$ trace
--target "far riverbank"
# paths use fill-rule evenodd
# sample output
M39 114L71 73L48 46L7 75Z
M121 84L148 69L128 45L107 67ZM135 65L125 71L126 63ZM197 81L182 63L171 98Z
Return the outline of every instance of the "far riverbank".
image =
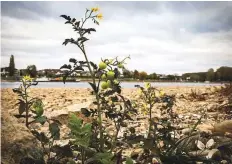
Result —
M31 87L36 88L90 88L89 81L71 82L66 82L65 84L62 82L51 82L47 81L49 82L39 82L38 85L34 86ZM217 86L221 86L224 84L218 83L213 83L187 82L150 82L152 86L157 87L193 87L202 86L206 87ZM122 81L121 84L122 88L135 88L136 85L144 86L145 81ZM22 82L1 82L1 88L18 88L21 83Z

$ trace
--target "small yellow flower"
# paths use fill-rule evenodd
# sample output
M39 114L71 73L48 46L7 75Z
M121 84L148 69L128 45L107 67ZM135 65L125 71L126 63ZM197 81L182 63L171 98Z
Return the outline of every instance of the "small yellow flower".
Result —
M159 98L161 96L160 93L161 92L155 92L155 96Z
M149 83L145 83L145 88L147 89L151 87L151 84Z
M141 112L142 113L145 115L149 114L148 113L148 111L144 109L142 109Z
M95 13L96 12L100 10L97 6L95 9Z
M113 103L113 101L111 100L109 100L109 105L112 105Z
M100 10L98 7L94 7L90 9L92 10L90 11L97 12Z
M147 107L147 106L144 102L143 107L145 110Z
M165 92L161 90L160 93L160 95L161 97L165 95Z
M34 79L32 78L28 75L24 76L23 77L23 81L30 81L30 82Z
M138 90L138 94L141 95L142 95L142 89L139 88Z
M99 15L98 13L96 17L100 20L104 19L103 18L103 15L100 13Z

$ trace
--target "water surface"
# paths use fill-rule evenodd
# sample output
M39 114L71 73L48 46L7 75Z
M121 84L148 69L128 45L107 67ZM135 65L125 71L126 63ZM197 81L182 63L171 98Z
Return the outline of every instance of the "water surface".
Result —
M66 82L65 84L62 82L39 82L37 86L31 86L34 88L90 88L90 85L87 83L89 82ZM202 83L184 82L151 82L151 85L157 87L170 87L183 86L189 87L189 86L193 87L196 86L219 86L223 84L217 83ZM1 88L17 88L20 84L20 82L1 82ZM144 84L144 82L122 82L121 85L124 88L133 88L136 86L134 85L139 85L143 86Z

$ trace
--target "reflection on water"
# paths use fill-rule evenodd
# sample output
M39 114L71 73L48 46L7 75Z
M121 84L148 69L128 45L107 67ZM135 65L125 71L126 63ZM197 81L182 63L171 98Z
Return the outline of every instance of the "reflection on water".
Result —
M40 83L36 86L31 86L34 88L90 88L90 85L86 82L66 82L65 84L62 82L38 82ZM152 86L160 87L164 86L168 86L172 87L177 86L219 86L223 84L218 83L193 83L187 82L189 83L183 82L151 82ZM20 82L1 82L1 88L17 88L20 84ZM141 82L122 82L121 85L124 88L134 88L136 84L137 85L142 85L145 83Z

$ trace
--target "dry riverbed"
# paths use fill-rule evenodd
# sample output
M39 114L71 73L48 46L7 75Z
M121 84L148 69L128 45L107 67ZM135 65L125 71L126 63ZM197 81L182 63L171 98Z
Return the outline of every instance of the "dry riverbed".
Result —
M204 110L207 116L203 118L201 123L197 128L202 131L212 131L215 124L219 123L226 119L231 119L229 115L224 112L222 107L229 102L227 98L217 94L218 87L162 87L163 91L168 94L176 94L176 102L174 107L174 111L182 121L179 126L182 130L182 133L187 133L190 125L196 122ZM24 120L15 118L13 115L18 112L17 108L15 105L17 101L17 95L10 89L1 89L1 128L2 145L1 143L2 155L2 160L3 164L8 163L18 163L15 161L19 161L20 155L26 152L21 152L22 148L28 149L36 144L34 137L30 133L24 125ZM67 116L69 112L77 112L80 108L89 106L94 98L89 89L65 88L48 88L35 88L30 90L30 96L41 98L45 106L45 115L52 118L58 118L62 123L67 124ZM137 99L137 93L136 89L123 89L123 95L133 100ZM143 126L135 130L142 133L146 130L146 122ZM152 115L159 116L159 112L155 107ZM147 121L146 116L139 115L138 117L144 118L145 122ZM232 129L230 126L227 131L232 133ZM113 128L112 127L107 129L109 130ZM65 137L65 134L61 135Z

